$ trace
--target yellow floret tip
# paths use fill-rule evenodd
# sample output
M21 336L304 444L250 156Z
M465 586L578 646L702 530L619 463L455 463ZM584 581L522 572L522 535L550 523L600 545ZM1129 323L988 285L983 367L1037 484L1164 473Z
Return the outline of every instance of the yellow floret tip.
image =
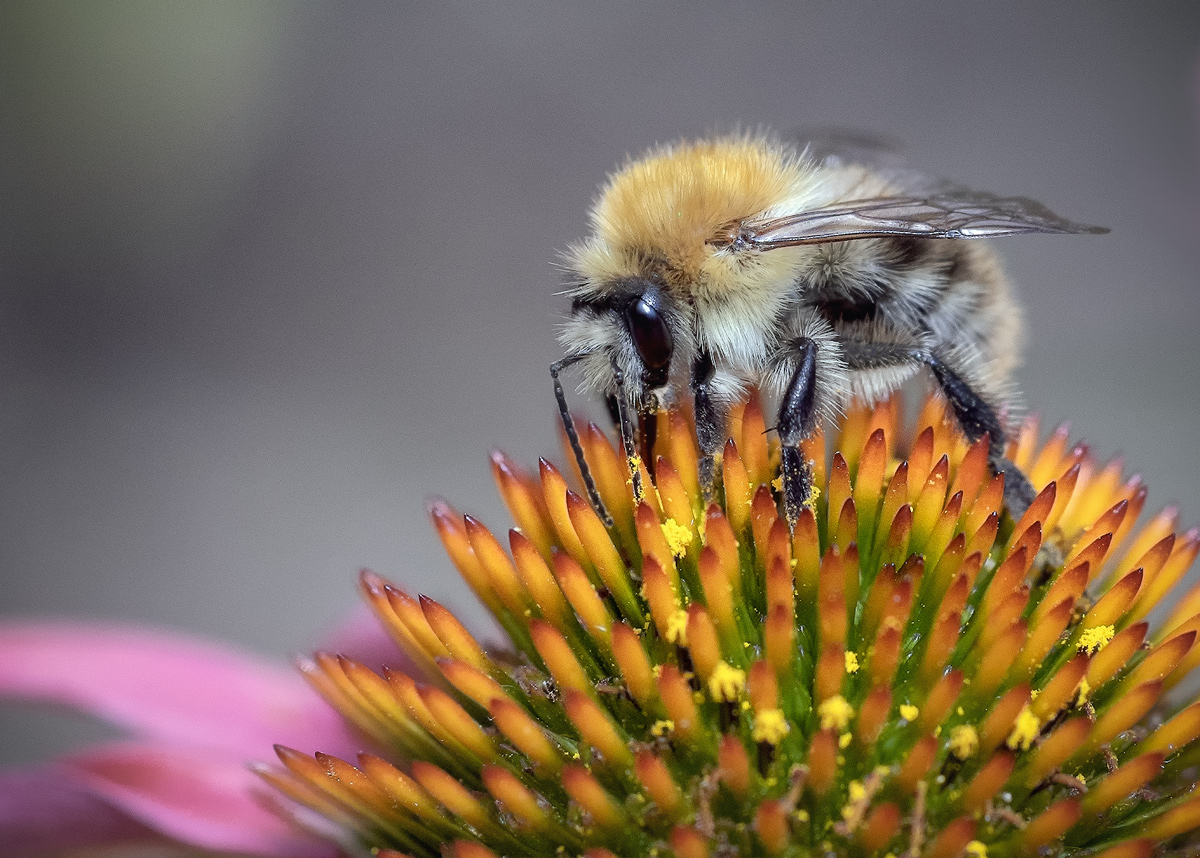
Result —
M902 718L909 722L915 721L919 716L919 709L917 706L909 704L901 704L899 707L899 713Z
M755 719L752 731L752 739L757 742L764 742L771 745L777 745L791 729L781 709L764 709L757 713Z
M709 678L708 684L710 695L714 701L723 702L735 702L740 696L745 687L745 672L722 661L717 664Z
M859 668L859 661L856 653L849 651L845 653L845 670L847 674L853 674L857 672Z
M844 732L839 737L838 743L839 749L846 749L852 741L853 737L850 732Z
M977 840L971 840L966 847L966 855L970 858L987 858L988 852L987 846L983 843Z
M979 740L977 732L972 725L958 725L951 730L947 745L951 754L961 760L965 760L972 756L978 748Z
M1115 627L1111 625L1102 625L1083 630L1078 642L1078 649L1091 654L1097 652L1113 639L1115 635Z
M1012 730L1006 741L1007 746L1011 749L1027 750L1039 733L1041 724L1038 718L1026 706L1019 714Z
M840 695L835 695L821 702L818 708L818 713L821 729L833 729L840 732L845 730L854 714L852 706Z
M674 518L668 518L661 526L661 530L674 557L679 558L685 556L694 536L690 528L677 522Z
M650 731L653 736L661 738L668 733L674 731L675 725L673 720L665 719L656 721L651 727Z
M686 611L678 610L670 616L667 624L666 637L668 641L682 647L686 647L688 642L687 637L687 631L688 615Z

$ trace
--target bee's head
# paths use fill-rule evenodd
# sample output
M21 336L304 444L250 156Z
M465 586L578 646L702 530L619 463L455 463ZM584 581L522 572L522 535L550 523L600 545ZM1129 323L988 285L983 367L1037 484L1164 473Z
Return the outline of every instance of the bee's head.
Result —
M569 358L577 357L587 385L606 394L614 394L613 367L621 368L625 379L626 397L632 406L642 408L668 405L671 399L672 379L687 362L680 359L689 352L691 338L686 316L662 287L648 278L633 277L598 284L588 283L578 285L571 290L573 298L570 315L559 336Z

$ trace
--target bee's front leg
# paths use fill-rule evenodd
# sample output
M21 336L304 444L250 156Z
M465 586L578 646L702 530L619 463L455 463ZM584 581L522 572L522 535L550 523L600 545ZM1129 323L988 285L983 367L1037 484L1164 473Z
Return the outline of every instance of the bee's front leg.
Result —
M816 397L817 371L817 343L808 337L801 337L792 344L795 367L791 380L782 398L776 427L781 445L781 465L785 512L790 528L794 528L805 506L810 503L813 493L812 465L804 458L801 442L813 433L817 420Z
M693 364L690 383L694 399L694 415L700 456L699 463L699 475L705 506L716 499L717 459L723 449L726 436L727 411L713 394L711 386L715 368L711 355L706 351L702 351Z

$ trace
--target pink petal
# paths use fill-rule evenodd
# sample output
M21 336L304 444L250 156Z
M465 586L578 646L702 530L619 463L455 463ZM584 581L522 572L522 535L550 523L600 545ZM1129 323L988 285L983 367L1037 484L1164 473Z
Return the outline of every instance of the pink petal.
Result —
M69 705L94 714L146 737L224 749L240 758L269 758L273 743L337 753L362 744L350 738L339 717L304 682L289 665L271 663L231 648L150 630L100 624L15 622L0 625L0 695Z
M130 816L175 839L205 849L290 858L331 858L339 853L334 846L287 824L260 799L270 790L237 759L207 752L127 743L106 746L70 756L62 764L83 785Z
M349 616L324 637L320 650L344 655L378 672L385 666L411 674L416 670L412 662L387 633L380 622L366 605L359 604Z
M0 771L0 843L4 844L6 858L32 858L61 853L65 850L87 846L165 842L163 837L75 782L66 770L52 764Z

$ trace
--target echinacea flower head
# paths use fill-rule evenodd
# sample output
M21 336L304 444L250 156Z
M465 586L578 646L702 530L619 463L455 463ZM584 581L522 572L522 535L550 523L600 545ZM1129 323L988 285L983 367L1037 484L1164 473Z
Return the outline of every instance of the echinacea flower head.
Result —
M1167 696L1200 662L1200 587L1167 601L1200 549L1200 532L1176 536L1173 510L1138 523L1147 491L1116 464L1100 465L1062 429L1039 444L1037 422L1026 421L1007 451L1040 492L1016 521L1003 508L1003 478L988 471L986 442L966 445L931 398L910 433L903 432L897 403L853 409L828 447L820 435L807 444L820 493L791 529L779 514L778 455L753 398L733 413L717 499L703 500L691 425L679 411L661 416L652 471L592 425L580 436L610 527L564 474L544 460L535 475L496 453L492 469L516 525L503 542L477 520L437 501L431 515L451 560L509 638L503 646L485 646L443 606L364 572L365 599L420 672L375 671L335 654L319 654L301 666L308 679L376 748L351 760L278 748L282 765L259 769L270 784L341 826L349 847L420 856L713 856L794 855L1006 858L1017 855L1135 857L1189 843L1200 822L1194 770L1200 759L1200 704ZM643 497L635 499L629 464L640 469Z

